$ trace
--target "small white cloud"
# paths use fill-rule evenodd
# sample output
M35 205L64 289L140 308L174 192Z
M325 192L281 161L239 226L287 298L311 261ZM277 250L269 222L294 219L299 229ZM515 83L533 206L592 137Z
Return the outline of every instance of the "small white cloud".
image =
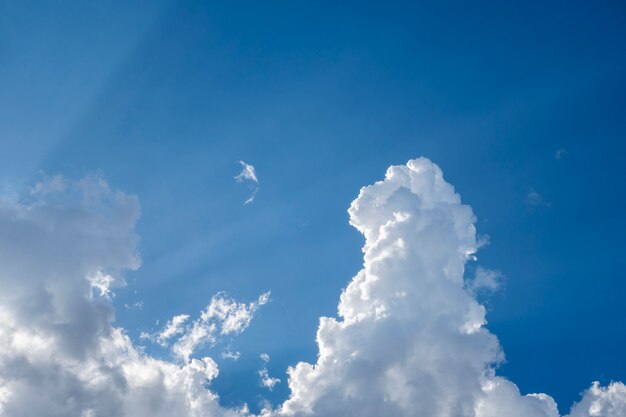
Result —
M545 200L543 196L535 190L531 188L529 192L525 195L524 200L525 205L530 208L546 207L550 207L551 203Z
M269 372L267 368L267 365L270 360L269 354L264 353L260 354L260 358L264 363L263 367L258 371L258 373L260 380L260 385L265 388L269 389L270 391L273 390L276 384L280 383L280 379L269 376Z
M525 197L525 201L527 205L534 206L534 207L539 206L542 202L542 198L540 194L534 190L530 190Z
M241 357L241 353L237 351L230 351L230 349L224 350L221 354L222 359L227 359L236 361Z
M568 153L566 149L564 148L560 148L555 151L555 158L556 160L560 160L565 157Z
M155 341L163 346L167 346L168 340L171 338L184 332L185 328L184 326L190 316L185 314L181 314L173 317L172 319L167 322L164 328L160 333L156 335Z
M98 290L100 296L110 301L115 294L111 291L112 286L116 283L116 279L112 275L106 274L99 270L96 271L87 278L91 285L93 289ZM123 286L123 283L119 284ZM93 291L92 294L93 297Z
M321 317L317 333L318 356L315 363L301 362L288 369L290 396L278 409L277 416L297 417L301 416L320 417L352 415L367 416L392 416L559 417L555 401L546 394L521 394L515 384L496 375L497 366L504 358L496 337L486 327L486 309L476 298L476 289L497 289L502 275L480 268L468 283L463 277L467 262L472 259L480 243L476 236L475 217L470 207L463 204L452 186L445 181L439 167L423 157L400 166L390 166L383 180L362 188L349 210L350 221L365 237L363 266L341 294L338 307L339 317ZM615 387L591 389L585 396L587 402L571 417L622 416L626 393ZM532 204L541 204L538 193L530 196Z
M237 302L222 292L212 298L210 303L201 314L201 320L205 322L216 321L219 325L221 335L238 334L247 328L255 313L259 307L265 304L269 301L270 291L261 295L256 302L252 302L248 304Z
M191 356L197 348L206 345L215 345L216 341L215 333L217 326L215 323L209 323L201 320L197 320L193 324L178 340L172 347L172 351L178 358L182 359L185 363L189 362Z
M233 336L242 333L249 325L257 310L269 301L270 292L263 293L256 301L245 304L236 301L221 292L213 296L209 304L201 313L199 318L182 330L176 327L177 334L183 334L172 347L172 353L187 363L195 350L205 345L212 346L216 345L220 336ZM185 318L180 325L187 319Z
M253 202L260 187L255 168L256 167L241 160L238 162L242 165L242 169L241 173L234 177L237 182L247 182L252 192L251 196L243 204L248 204Z
M144 304L144 302L142 301L138 301L136 302L131 304L125 303L127 304L124 304L125 309L128 310L135 309L140 310L143 308Z
M242 165L243 169L241 173L235 177L236 180L240 182L246 180L250 180L258 184L258 180L254 166L245 162L241 160L238 162Z
M145 340L149 340L158 344L164 347L167 347L169 339L177 335L182 334L185 330L185 324L190 316L185 314L175 316L167 322L162 331L155 333L151 334L146 332L141 332L140 338ZM158 325L159 321L157 320L156 324Z
M466 287L474 293L485 291L494 292L500 288L505 277L498 271L478 267L473 277L466 282Z
M276 384L280 383L280 379L278 378L270 377L267 369L266 368L262 368L258 373L259 374L261 386L262 386L270 390L270 391L273 390Z

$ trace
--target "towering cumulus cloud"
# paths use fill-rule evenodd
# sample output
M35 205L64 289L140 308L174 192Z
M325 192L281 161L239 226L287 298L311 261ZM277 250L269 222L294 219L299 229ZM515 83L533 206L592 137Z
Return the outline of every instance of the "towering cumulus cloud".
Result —
M393 166L388 169L384 180L363 188L349 209L350 221L365 237L363 269L356 275L342 294L338 309L340 319L321 318L317 336L319 355L317 364L300 363L289 370L290 397L276 413L284 416L363 417L395 416L400 417L558 417L556 405L552 398L543 394L521 395L514 384L495 375L494 368L503 357L497 338L485 329L485 309L476 300L463 278L465 264L477 249L476 232L471 208L463 204L451 185L446 182L439 167L425 158L408 161L407 166ZM617 383L603 390L594 385L571 416L626 416L624 385Z
M300 363L288 370L291 395L280 407L263 410L264 417L310 416L315 417L559 417L554 401L545 394L521 395L514 384L495 375L495 368L503 356L497 338L484 328L486 311L474 298L476 284L463 281L465 264L477 249L474 216L434 164L423 158L389 168L385 180L364 188L349 210L351 223L365 236L364 266L341 295L338 318L321 318L317 338L319 356L316 364ZM103 180L93 177L74 182L55 176L36 185L26 197L0 197L0 417L209 417L250 416L249 410L224 408L208 385L218 374L217 364L209 357L198 357L195 343L179 360L168 361L156 359L136 348L122 329L113 326L112 290L125 284L122 273L139 267L134 229L140 211L136 197L111 190ZM602 388L595 382L571 412L570 417L626 417L626 386L618 382ZM265 294L255 302L244 304L219 296L205 310L222 333L236 333L248 326L254 310L268 300ZM206 323L201 319L188 324L188 315L177 315L157 334L150 337L163 344ZM484 271L483 281L495 288L497 276Z

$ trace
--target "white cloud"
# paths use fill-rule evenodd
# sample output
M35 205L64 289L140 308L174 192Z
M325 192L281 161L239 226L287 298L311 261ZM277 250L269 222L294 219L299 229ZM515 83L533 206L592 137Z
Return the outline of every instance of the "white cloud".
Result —
M263 362L263 367L258 371L259 379L261 386L270 390L271 391L274 389L275 385L281 382L280 378L270 377L268 372L267 365L270 360L269 354L264 353L260 354L260 358Z
M222 360L223 359L228 359L236 361L241 357L241 353L237 351L232 351L229 349L225 350L221 353Z
M194 359L181 366L152 358L138 351L122 330L111 325L115 313L107 299L92 294L94 288L104 295L112 288L124 284L123 271L137 268L140 262L135 250L137 238L133 230L140 211L136 197L111 190L101 178L93 177L73 182L56 176L51 184L44 182L33 187L34 192L26 197L0 200L0 415L10 417L35 416L46 417L122 416L147 417L235 416L239 413L219 407L216 395L205 389L206 383L217 376L217 365L209 358Z
M279 378L271 377L269 375L268 369L264 367L264 368L260 369L258 372L260 379L260 385L272 391L276 384L280 383L280 379Z
M212 297L211 301L201 314L175 343L172 348L172 352L186 363L196 349L205 345L211 346L216 344L219 336L237 335L244 331L249 325L257 310L269 301L270 292L262 294L257 301L248 304L235 301L222 292Z
M164 347L168 347L170 339L179 336L173 345L171 350L174 355L187 363L197 349L206 345L213 347L219 340L220 336L233 336L242 333L249 325L257 310L269 301L270 292L263 293L257 300L247 304L238 302L227 296L224 292L220 292L211 298L210 302L201 313L199 318L187 325L190 316L186 314L177 315L168 321L161 331L153 334L143 332L140 337L157 343ZM237 360L240 352L229 352L222 352L222 357Z
M37 191L24 197L0 199L0 415L10 417L34 416L47 417L224 417L250 415L245 405L240 409L223 408L209 386L219 373L216 363L209 357L191 357L200 344L240 333L249 325L254 312L270 298L266 293L252 303L239 303L219 293L194 322L182 315L172 319L159 334L165 342L177 337L183 363L158 360L137 349L122 329L112 326L114 310L105 296L114 288L124 285L123 271L139 268L134 229L140 211L136 197L114 191L98 176L72 182L61 178L32 188ZM289 370L290 398L275 410L265 409L263 416L456 417L558 417L555 402L545 394L521 395L515 384L495 375L495 368L503 357L497 338L484 328L485 311L463 278L465 265L477 247L472 209L462 203L437 166L422 158L388 170L385 180L364 188L350 208L350 223L365 235L364 268L355 276L340 297L338 318L321 318L317 336L319 355L316 364L300 363ZM594 383L571 412L571 417L621 417L625 415L626 387L617 381L604 388Z
M620 382L614 382L605 387L601 387L598 382L594 382L591 388L586 391L581 401L573 407L570 417L585 417L589 416L598 417L617 417L626 416L626 385Z
M494 292L500 288L504 280L503 275L498 271L487 269L479 266L476 270L474 276L470 279L466 281L466 287L474 293L485 291Z
M114 277L110 275L98 270L91 275L86 278L90 283L93 289L99 290L99 295L104 298L111 299L114 295L111 288L116 281Z
M167 322L165 326L161 332L154 334L142 333L140 338L150 340L159 344L164 347L167 346L169 339L184 332L185 328L184 326L190 316L185 314L181 314L175 316Z
M240 160L239 163L241 164L243 168L241 173L234 178L239 181L250 180L258 184L258 181L259 182L257 178L256 173L254 166L245 162Z
M289 369L290 398L275 412L281 416L311 416L328 417L353 415L363 417L391 416L476 417L558 417L555 401L545 394L522 395L513 383L495 375L495 368L504 358L496 337L485 328L485 308L476 301L474 291L463 280L465 265L477 249L475 219L470 207L462 204L459 196L443 178L441 170L427 159L421 158L388 169L384 180L363 188L349 209L350 221L365 237L364 265L341 295L338 308L339 318L321 317L317 334L318 358L315 364L302 362ZM496 287L496 275L482 270L470 285ZM619 393L611 402L612 406L626 397Z
M259 297L257 301L247 304L237 302L225 295L225 293L220 293L213 297L210 303L201 314L201 320L205 322L212 321L217 321L222 335L239 334L248 327L255 313L259 307L269 302L270 292L266 292Z
M234 177L237 182L247 182L252 192L251 196L246 200L245 200L244 204L248 204L253 202L260 187L255 168L254 166L245 162L241 160L238 162L242 165L242 169L241 173Z
M166 325L162 332L158 335L159 341L164 342L168 340L172 337L181 333L184 331L184 323L188 320L190 316L185 314L181 314L173 317Z
M560 160L566 156L568 152L567 151L565 148L560 148L555 151L555 159Z

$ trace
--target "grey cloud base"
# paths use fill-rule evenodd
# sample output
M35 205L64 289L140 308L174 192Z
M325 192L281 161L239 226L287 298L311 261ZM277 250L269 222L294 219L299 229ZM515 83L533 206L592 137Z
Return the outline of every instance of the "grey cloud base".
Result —
M337 318L321 318L317 336L319 356L316 364L300 363L288 370L291 398L274 410L263 410L264 416L455 417L559 417L554 399L544 394L521 395L513 383L497 376L495 370L503 355L496 337L485 328L485 311L463 278L464 266L478 248L473 212L459 197L436 165L423 157L388 169L384 180L363 188L350 208L350 221L365 237L364 266L341 295ZM219 372L212 358L190 358L179 363L158 360L139 351L121 329L113 326L114 312L107 298L114 287L124 285L122 271L139 268L134 227L140 212L137 198L112 190L98 177L72 182L56 177L35 186L28 198L0 198L0 416L153 417L165 416L198 417L252 415L245 409L237 410L220 406L218 397L205 387ZM626 386L616 381L605 388L593 383L570 413L569 417L626 417Z

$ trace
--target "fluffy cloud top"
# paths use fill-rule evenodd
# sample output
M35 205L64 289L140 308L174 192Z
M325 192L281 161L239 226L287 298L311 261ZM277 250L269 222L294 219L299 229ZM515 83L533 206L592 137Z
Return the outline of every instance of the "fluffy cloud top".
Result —
M156 334L142 333L140 337L143 339L145 339L153 341L164 347L167 347L169 339L184 332L185 330L185 324L190 317L189 315L185 314L180 314L182 315L177 315L168 321L162 330Z
M485 309L473 296L478 288L496 288L499 276L483 269L470 283L464 279L465 264L478 248L472 211L444 179L439 167L422 157L388 169L384 180L363 188L349 209L350 221L365 237L363 269L355 276L340 297L337 318L321 318L317 336L319 355L316 364L300 363L288 370L290 398L274 410L264 409L264 416L525 417L559 417L554 400L545 394L521 395L515 384L496 375L495 369L503 357L497 338L485 328ZM112 290L125 284L122 272L139 267L134 229L140 211L136 197L112 190L101 178L93 177L73 182L58 176L35 185L27 197L0 198L0 416L83 417L206 417L251 415L247 410L221 407L217 395L210 391L210 382L219 375L216 363L210 358L193 355L199 343L211 343L211 337L237 334L248 326L255 310L269 297L265 294L252 304L238 303L218 293L197 320L190 323L188 315L175 316L155 338L163 345L176 337L181 362L160 361L136 349L122 329L113 326ZM570 417L623 417L626 413L626 385L616 382L602 388L595 382L571 411Z
M496 289L500 277L497 273L479 269L475 278L469 282L464 281L465 263L472 258L478 247L472 209L463 204L451 185L445 181L439 167L423 157L409 162L404 166L393 166L388 169L384 180L363 188L349 209L350 221L365 237L363 269L356 275L341 295L338 308L339 318L321 317L317 337L319 356L316 364L300 363L288 370L291 396L275 413L282 416L338 416L529 417L558 417L558 411L552 398L544 394L521 395L513 383L495 375L495 367L504 359L497 338L485 328L485 309L473 295L478 288ZM570 416L606 415L596 410L618 417L624 400L624 384L616 383L605 389L593 385Z

